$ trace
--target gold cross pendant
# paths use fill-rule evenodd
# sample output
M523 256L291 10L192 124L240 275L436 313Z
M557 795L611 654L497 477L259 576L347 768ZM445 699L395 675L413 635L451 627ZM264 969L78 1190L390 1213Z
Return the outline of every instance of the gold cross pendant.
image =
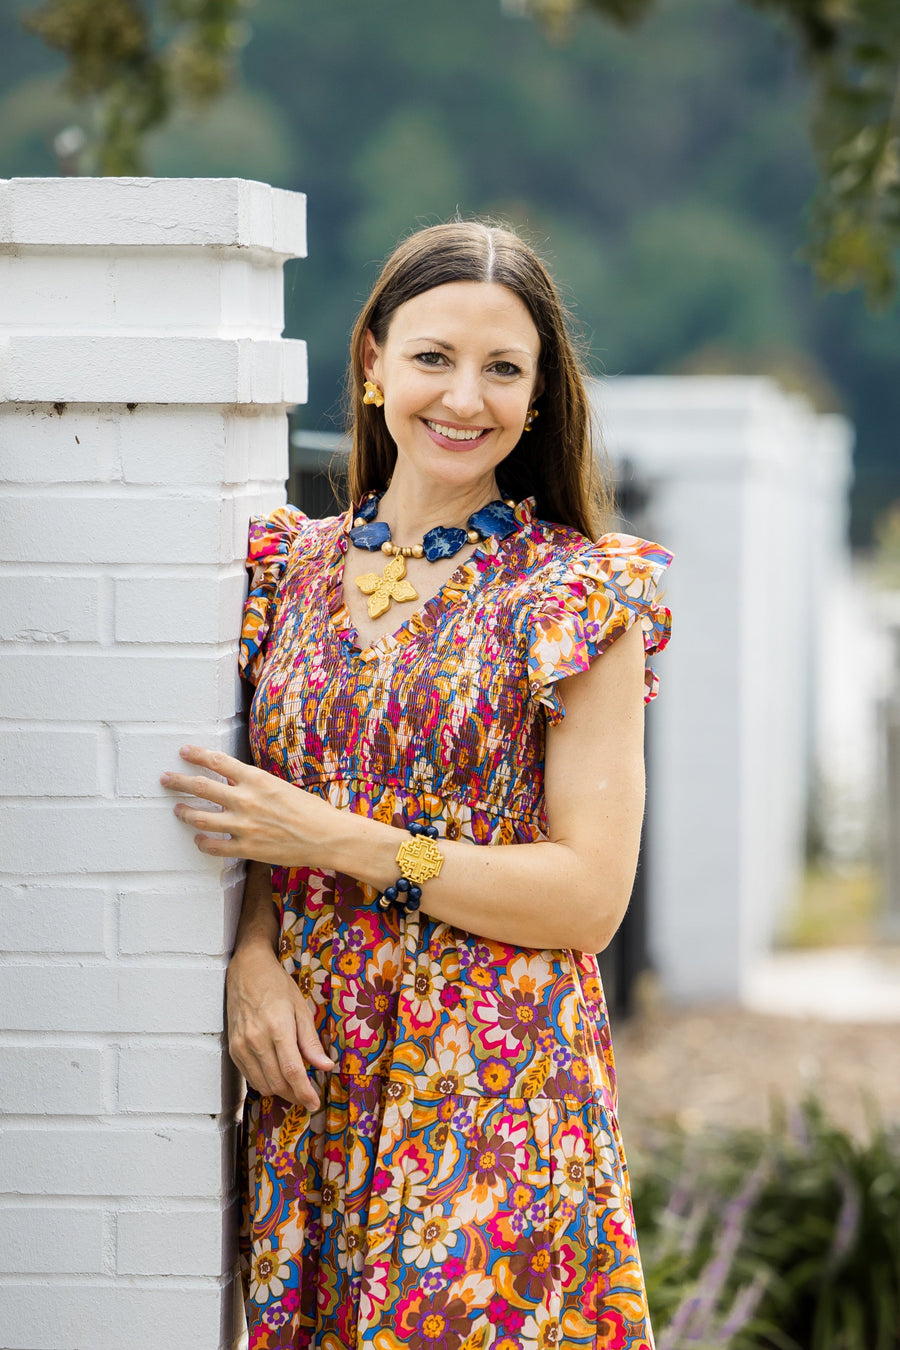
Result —
M390 608L392 601L410 601L418 598L418 593L409 581L404 579L406 574L405 560L402 554L397 554L387 563L381 576L373 572L366 573L356 578L356 585L369 597L367 605L369 618L378 618Z

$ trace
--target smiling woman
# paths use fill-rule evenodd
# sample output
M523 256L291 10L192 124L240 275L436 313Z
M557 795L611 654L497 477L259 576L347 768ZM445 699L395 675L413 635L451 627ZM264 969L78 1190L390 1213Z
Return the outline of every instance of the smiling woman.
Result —
M441 449L464 453L471 458L476 450L485 451L480 460L483 472L503 462L520 438L533 397L541 392L538 364L540 344L533 320L522 300L498 282L457 282L445 284L411 299L395 314L383 346L378 345L370 329L366 335L364 363L368 377L377 384L390 384L392 400L384 415L387 429L396 444L420 448L437 473L450 472L452 461L436 454L427 455L429 441ZM473 477L474 468L470 462L460 472ZM441 332L443 336L416 336L421 332Z
M595 955L612 937L629 901L643 811L643 703L656 693L644 656L666 645L670 616L654 596L670 554L648 541L601 531L606 501L594 467L584 387L550 275L516 235L472 221L417 232L390 257L350 342L353 442L347 511L319 522L290 507L253 522L241 669L256 686L250 724L253 767L194 747L182 753L225 780L168 773L167 785L212 801L220 812L177 806L202 851L250 859L242 920L228 975L229 1049L248 1082L242 1136L242 1260L251 1349L387 1350L546 1350L557 1345L648 1350L652 1342L620 1136L609 1025Z

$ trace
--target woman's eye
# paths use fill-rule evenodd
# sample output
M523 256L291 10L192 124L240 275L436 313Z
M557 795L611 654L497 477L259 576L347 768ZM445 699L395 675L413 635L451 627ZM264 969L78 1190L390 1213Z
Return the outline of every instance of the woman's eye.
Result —
M520 367L509 361L499 361L494 364L493 369L499 374L505 376L513 376L521 373Z
M431 350L419 353L416 359L429 366L436 366L445 359L444 354L438 351Z

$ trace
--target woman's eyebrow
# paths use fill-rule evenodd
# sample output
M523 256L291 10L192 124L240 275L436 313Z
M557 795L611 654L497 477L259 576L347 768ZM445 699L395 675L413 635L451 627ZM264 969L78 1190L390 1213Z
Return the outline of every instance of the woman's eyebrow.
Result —
M457 349L451 344L437 338L426 336L405 339L406 344L413 343L429 343L448 352L453 352ZM533 359L533 353L527 349L512 346L508 347L495 349L488 353L488 357L496 357L512 352L527 356Z

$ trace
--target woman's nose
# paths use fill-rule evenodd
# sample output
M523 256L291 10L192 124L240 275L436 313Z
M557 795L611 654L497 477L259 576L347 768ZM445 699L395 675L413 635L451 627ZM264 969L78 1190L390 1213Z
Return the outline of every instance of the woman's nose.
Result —
M479 377L459 371L455 373L446 390L442 399L444 407L462 421L470 420L481 412L484 406Z

